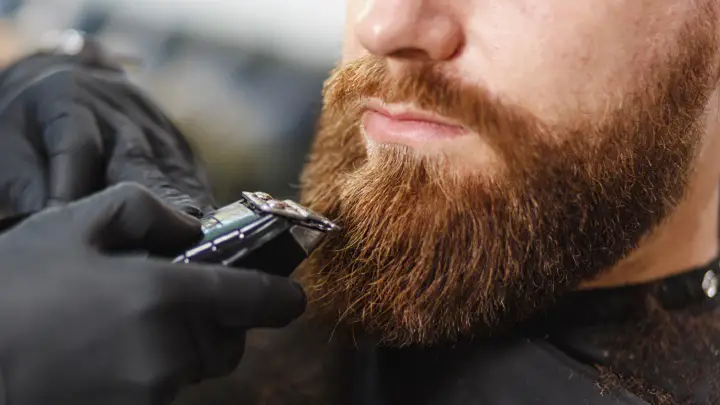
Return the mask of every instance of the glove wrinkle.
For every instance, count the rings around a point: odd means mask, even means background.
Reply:
[[[129,180],[142,183],[182,211],[197,217],[214,206],[211,187],[204,169],[187,141],[158,106],[128,79],[126,74],[86,56],[35,54],[16,63],[0,74],[0,147],[0,193],[0,206],[9,210],[8,214],[37,211],[47,206],[61,205],[122,181]],[[130,159],[134,153],[143,158],[143,166],[161,174],[148,178],[138,177],[136,160]],[[38,185],[16,187],[14,177],[24,177]],[[131,145],[136,142],[145,143],[138,152],[134,152]],[[29,154],[24,162],[17,158]],[[131,174],[121,174],[126,167]],[[123,153],[127,154],[129,162],[124,161]]]

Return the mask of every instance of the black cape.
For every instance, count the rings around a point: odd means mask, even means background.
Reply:
[[[526,404],[549,405],[572,404],[598,405],[641,404],[719,404],[720,328],[705,328],[703,322],[720,323],[716,295],[720,271],[717,260],[707,265],[681,275],[642,285],[573,293],[551,309],[530,320],[510,336],[476,340],[429,348],[381,348],[352,336],[348,341],[338,337],[343,332],[324,330],[317,325],[300,321],[284,330],[263,332],[270,336],[250,344],[241,365],[233,375],[188,389],[175,405],[228,405],[251,404],[294,405],[495,405]],[[645,350],[670,335],[668,351]],[[617,377],[615,382],[606,380],[607,375]]]

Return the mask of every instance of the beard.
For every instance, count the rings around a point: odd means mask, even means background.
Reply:
[[[573,116],[560,123],[548,123],[524,109],[492,96],[483,88],[464,84],[445,75],[438,65],[409,66],[391,74],[384,59],[368,56],[337,69],[325,85],[323,114],[309,160],[302,177],[302,203],[338,222],[343,231],[330,235],[299,271],[314,314],[327,317],[389,345],[428,344],[491,333],[522,320],[585,281],[592,280],[626,256],[672,212],[685,193],[702,140],[701,116],[716,83],[715,25],[693,21],[680,36],[676,51],[658,57],[634,92],[599,117]],[[453,119],[480,136],[500,163],[491,170],[459,170],[450,158],[425,155],[398,145],[366,146],[360,123],[366,98],[378,98],[388,103],[409,103]]]

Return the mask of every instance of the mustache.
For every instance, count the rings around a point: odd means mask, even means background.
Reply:
[[[333,71],[323,90],[324,107],[359,118],[368,98],[377,98],[388,104],[408,104],[441,115],[454,121],[480,136],[507,159],[512,161],[522,155],[526,161],[529,151],[535,151],[547,144],[547,134],[552,130],[524,107],[505,102],[482,86],[466,83],[447,74],[440,66],[433,64],[406,65],[400,70],[392,72],[385,59],[374,56],[365,56]]]

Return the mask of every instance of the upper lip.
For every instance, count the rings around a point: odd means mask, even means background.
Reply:
[[[394,120],[401,121],[415,121],[426,122],[440,125],[444,125],[456,127],[463,127],[455,122],[436,114],[408,106],[400,105],[389,105],[376,100],[371,100],[366,103],[365,108],[366,111],[372,111],[386,116]]]

